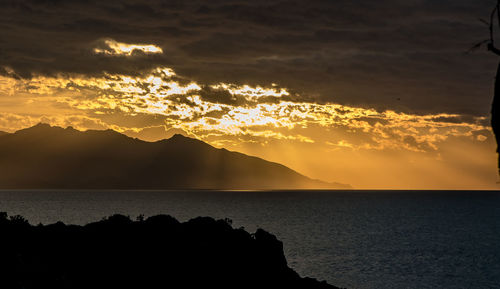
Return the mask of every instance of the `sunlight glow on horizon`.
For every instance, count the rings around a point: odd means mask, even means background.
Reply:
[[[312,177],[357,185],[351,178],[365,167],[379,164],[390,172],[405,171],[399,165],[403,160],[402,156],[409,157],[408,161],[416,166],[405,175],[392,181],[399,189],[407,175],[414,174],[426,166],[442,166],[446,174],[454,174],[470,183],[480,185],[491,176],[473,176],[468,178],[448,167],[450,151],[456,159],[457,147],[465,147],[485,157],[480,160],[467,160],[471,164],[484,169],[488,161],[486,148],[492,146],[492,135],[486,117],[463,118],[457,114],[437,114],[417,115],[388,110],[382,111],[333,103],[314,103],[274,83],[268,86],[237,85],[228,83],[202,84],[178,75],[170,68],[159,67],[136,76],[105,73],[101,76],[67,75],[52,76],[35,76],[30,79],[15,78],[12,71],[6,76],[0,76],[0,104],[5,109],[0,114],[0,130],[12,131],[32,125],[41,121],[60,126],[72,126],[78,129],[112,129],[139,138],[157,140],[169,130],[177,129],[214,145],[247,153],[285,164]],[[371,183],[372,189],[378,181],[375,177],[362,182]],[[335,173],[340,178],[324,173],[325,169]],[[428,176],[427,183],[439,183]],[[350,175],[339,170],[341,165]],[[432,170],[420,172],[429,175]],[[286,157],[285,151],[294,158]],[[353,167],[351,162],[356,163],[358,167]]]

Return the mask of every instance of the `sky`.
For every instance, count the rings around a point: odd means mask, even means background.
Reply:
[[[214,146],[257,156],[283,164],[309,177],[348,184],[361,189],[497,189],[496,144],[489,124],[494,78],[499,59],[482,48],[472,53],[466,53],[473,44],[489,37],[488,28],[479,19],[488,19],[496,0],[383,0],[379,1],[347,0],[160,1],[32,0],[1,0],[0,5],[0,131],[12,132],[42,122],[64,127],[71,126],[77,129],[111,129],[148,141],[156,141],[179,133],[200,139]]]

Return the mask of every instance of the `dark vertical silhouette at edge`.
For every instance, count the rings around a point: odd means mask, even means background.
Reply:
[[[491,112],[491,124],[495,137],[497,145],[496,151],[498,155],[499,154],[500,138],[500,115],[499,117],[500,110],[499,106],[500,100],[500,63],[499,63],[495,79],[494,97],[493,98]],[[500,56],[500,50],[493,46],[493,44],[489,44],[489,50],[496,54]],[[500,154],[498,156],[498,173],[500,176]]]
[[[500,109],[500,62],[499,64],[495,79],[495,85],[491,111],[491,123],[492,129],[494,133],[497,145],[496,151],[498,155],[498,173],[500,176],[500,156],[499,152],[500,140],[500,115],[499,117]],[[488,44],[488,50],[500,56],[500,50],[495,47],[492,42]]]
[[[497,147],[496,151],[497,153],[497,162],[498,176],[500,176],[500,115],[499,117],[500,109],[500,62],[499,64],[495,79],[494,95],[493,97],[491,111],[491,126],[496,139]],[[475,46],[478,47],[483,43],[488,43],[487,47],[489,51],[499,56],[500,56],[500,50],[495,47],[494,27],[495,15],[497,19],[497,23],[500,27],[500,0],[497,0],[495,7],[491,10],[490,16],[489,23],[483,20],[483,22],[488,24],[489,28],[489,39],[485,40]]]
[[[491,109],[491,126],[496,139],[497,147],[496,151],[497,153],[497,173],[499,177],[500,175],[500,106],[500,62],[499,64],[495,79],[495,84],[494,92]],[[484,44],[487,44],[487,49],[496,55],[500,56],[500,49],[496,48],[495,43],[495,18],[497,19],[496,24],[500,26],[500,0],[498,0],[491,12],[489,16],[489,21],[482,19],[478,19],[483,23],[487,25],[489,29],[489,39],[485,39],[477,43],[470,48],[466,53],[470,53],[479,48]]]

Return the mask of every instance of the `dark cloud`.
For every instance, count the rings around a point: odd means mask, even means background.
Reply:
[[[463,54],[474,42],[488,37],[488,31],[476,18],[487,17],[494,0],[457,1],[446,0],[378,1],[319,0],[191,1],[130,0],[118,1],[76,0],[72,1],[52,0],[5,0],[0,2],[0,65],[12,67],[20,77],[29,77],[33,74],[79,73],[97,76],[103,72],[137,74],[157,66],[168,66],[185,77],[208,84],[222,82],[269,85],[272,81],[320,102],[330,101],[344,104],[417,113],[447,112],[474,115],[488,115],[491,101],[493,73],[498,59],[483,52],[470,55]],[[103,39],[113,39],[120,42],[153,44],[163,48],[163,54],[137,54],[127,57],[107,57],[93,53],[96,43]],[[227,95],[220,98],[227,103],[232,101]],[[211,98],[213,92],[205,91],[204,97]]]
[[[359,117],[361,118],[356,118],[353,120],[360,121],[364,121],[373,126],[377,124],[385,125],[389,124],[389,121],[386,119],[375,117]]]
[[[237,97],[230,94],[229,91],[222,89],[216,89],[209,86],[204,86],[201,90],[196,92],[196,93],[200,95],[203,100],[214,103],[219,103],[233,105],[237,105],[242,103],[244,99],[240,98],[237,98]]]

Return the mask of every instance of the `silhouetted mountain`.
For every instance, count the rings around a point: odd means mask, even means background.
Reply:
[[[169,139],[156,142],[148,142],[128,137],[112,130],[97,131],[91,130],[83,132],[70,128],[52,127],[46,124],[40,124],[33,127],[0,136],[0,188],[45,189],[226,189],[287,189],[310,188],[347,188],[348,186],[336,183],[327,183],[310,179],[282,165],[239,153],[215,148],[201,141],[179,135],[175,135]]]
[[[302,278],[288,266],[283,251],[283,244],[273,235],[261,229],[251,235],[243,229],[232,229],[229,220],[216,220],[206,217],[199,217],[183,223],[167,215],[160,215],[134,221],[122,215],[115,215],[101,221],[82,226],[66,225],[60,222],[49,225],[32,226],[20,216],[12,216],[8,219],[6,213],[0,213],[0,234],[5,237],[0,239],[0,271],[2,275],[0,279],[0,288],[19,289],[65,289],[104,288],[108,289],[193,288],[243,288],[274,288],[333,289],[338,288],[311,278]]]

